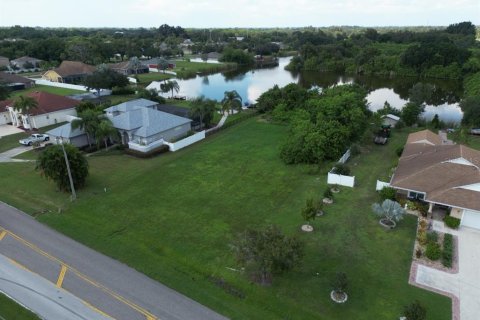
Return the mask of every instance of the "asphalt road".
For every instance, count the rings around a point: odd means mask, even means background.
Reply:
[[[35,274],[47,280],[83,301],[87,305],[114,319],[123,320],[147,319],[182,320],[192,319],[199,320],[205,320],[228,319],[179,293],[151,279],[128,266],[95,251],[61,234],[38,222],[30,216],[18,210],[0,202],[0,232],[0,253]],[[2,285],[0,281],[0,291]]]

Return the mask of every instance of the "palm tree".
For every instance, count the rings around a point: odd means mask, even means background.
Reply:
[[[402,219],[405,211],[399,203],[389,199],[385,199],[381,204],[377,203],[373,204],[372,208],[374,213],[386,220],[392,226],[396,225],[395,221],[398,221]]]
[[[207,99],[203,96],[202,96],[195,99],[190,102],[191,107],[190,109],[190,113],[192,117],[198,117],[200,121],[200,128],[202,128],[210,123],[213,118],[214,113],[216,110],[216,101],[209,99]]]
[[[100,122],[99,123],[96,131],[95,136],[97,140],[97,145],[99,145],[100,140],[104,140],[106,151],[108,147],[107,140],[113,135],[115,135],[117,131],[116,130],[109,119],[105,117],[102,117]]]
[[[169,80],[164,83],[160,85],[161,91],[166,93],[167,92],[171,91],[172,93],[172,99],[174,91],[178,93],[180,88],[178,83],[174,80]]]
[[[88,109],[79,114],[79,119],[72,121],[71,125],[73,129],[79,128],[85,131],[87,138],[88,143],[91,148],[91,137],[94,137],[97,131],[99,125],[102,120],[102,116],[101,111],[93,109]]]
[[[242,99],[241,97],[236,90],[231,90],[233,91],[225,91],[223,100],[222,101],[222,111],[231,111],[232,114],[234,109],[235,110],[240,111],[242,108]]]
[[[19,96],[19,97],[15,99],[13,107],[16,111],[18,111],[27,117],[29,128],[30,130],[32,127],[30,119],[30,114],[31,110],[37,108],[38,106],[38,102],[33,97],[25,96]]]

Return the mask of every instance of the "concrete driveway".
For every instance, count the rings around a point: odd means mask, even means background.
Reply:
[[[1,137],[17,133],[24,132],[24,131],[12,125],[0,125],[0,140],[1,138]]]
[[[430,288],[437,292],[439,291],[445,293],[453,298],[453,318],[464,320],[475,320],[479,319],[480,309],[480,278],[479,274],[480,268],[480,231],[463,227],[458,231],[445,231],[457,235],[458,239],[459,269],[458,273],[454,274],[445,272],[421,265],[417,266],[416,282],[422,286]]]

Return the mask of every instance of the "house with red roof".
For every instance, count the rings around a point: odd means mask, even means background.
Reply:
[[[25,95],[34,98],[37,102],[38,106],[30,111],[29,115],[22,114],[21,111],[14,108],[14,101],[13,99],[2,101],[0,103],[0,111],[7,111],[11,124],[17,127],[22,127],[26,129],[36,129],[62,122],[68,121],[70,117],[77,116],[75,108],[81,101],[58,95],[45,92],[40,92],[36,91]]]

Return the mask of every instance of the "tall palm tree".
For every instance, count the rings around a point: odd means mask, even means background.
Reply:
[[[85,131],[87,138],[88,143],[91,148],[91,138],[95,137],[96,132],[101,121],[103,117],[101,111],[93,109],[88,109],[79,114],[79,119],[72,121],[71,125],[73,129],[79,128]]]
[[[174,80],[167,80],[169,81],[165,81],[164,83],[160,85],[161,90],[166,93],[167,92],[171,91],[172,93],[172,99],[173,97],[174,91],[178,93],[180,88],[178,82]]]
[[[99,145],[100,140],[104,140],[106,151],[108,147],[107,143],[109,138],[113,135],[115,135],[117,131],[113,126],[111,122],[108,118],[104,117],[103,117],[99,123],[96,131],[95,136],[97,140],[97,145]]]
[[[211,121],[216,110],[216,102],[210,99],[206,99],[203,95],[191,101],[190,104],[191,105],[190,112],[191,116],[199,118],[200,122],[200,128],[202,128],[206,125],[209,125]]]
[[[30,111],[38,107],[38,102],[33,97],[25,96],[19,96],[19,97],[15,99],[13,107],[16,111],[18,111],[23,114],[22,115],[26,116],[28,121],[29,127],[30,130],[32,127],[30,119]]]
[[[242,107],[242,99],[241,97],[236,90],[231,90],[233,91],[225,91],[223,100],[221,101],[222,105],[222,110],[225,111],[231,111],[232,114],[234,110],[241,111]]]

